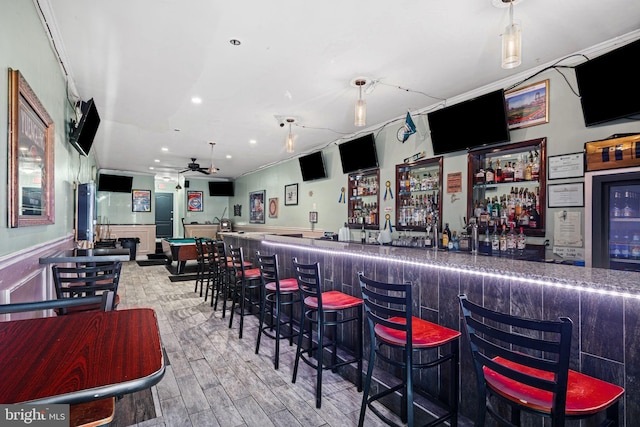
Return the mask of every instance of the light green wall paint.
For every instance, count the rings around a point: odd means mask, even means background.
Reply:
[[[71,234],[73,231],[74,181],[88,182],[94,161],[86,158],[79,159],[79,155],[67,142],[67,123],[71,107],[67,100],[65,79],[32,1],[3,1],[0,20],[0,118],[0,164],[2,164],[2,183],[0,193],[0,210],[5,214],[0,217],[0,256]],[[8,135],[7,125],[8,73],[9,68],[20,71],[54,121],[55,127],[55,225],[9,228],[6,214],[8,207],[6,190],[8,183],[7,169]]]

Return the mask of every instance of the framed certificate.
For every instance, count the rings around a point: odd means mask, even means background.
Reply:
[[[584,207],[584,182],[574,182],[576,183],[556,184],[548,184],[548,208],[574,207]]]
[[[555,156],[548,156],[548,179],[550,180],[568,178],[584,177],[584,155],[583,151],[578,153],[573,153]]]

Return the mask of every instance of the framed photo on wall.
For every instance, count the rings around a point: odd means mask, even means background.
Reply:
[[[285,196],[285,200],[284,202],[285,206],[296,205],[298,205],[298,184],[296,183],[294,184],[290,184],[285,186],[284,188]]]
[[[260,191],[256,191],[249,194],[249,209],[250,223],[265,223],[265,189]]]
[[[187,212],[203,212],[203,191],[187,191]]]
[[[548,123],[549,119],[548,115],[549,105],[549,80],[545,80],[521,88],[517,88],[506,92],[504,96],[507,108],[508,122],[508,126],[510,130]]]
[[[132,190],[132,212],[151,212],[151,190]]]
[[[269,201],[269,217],[272,218],[277,218],[278,216],[278,198],[270,198]]]

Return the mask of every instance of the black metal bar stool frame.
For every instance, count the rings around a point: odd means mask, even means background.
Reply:
[[[367,371],[359,421],[359,426],[363,426],[367,407],[386,424],[393,426],[401,426],[386,416],[374,406],[373,402],[397,392],[401,391],[400,419],[410,427],[414,427],[414,394],[418,393],[447,411],[424,426],[432,426],[448,421],[450,426],[457,427],[459,378],[459,332],[413,317],[412,308],[412,285],[408,282],[401,284],[380,282],[366,277],[359,271],[358,275],[363,297],[365,314],[368,324],[370,347]],[[416,385],[413,380],[413,371],[437,367],[447,362],[451,364],[448,402],[444,402]],[[401,382],[369,397],[376,358],[400,369],[401,373]],[[431,350],[439,351],[436,358],[425,356],[429,361],[420,363],[416,363],[416,356]],[[448,344],[451,351],[442,355],[442,348]],[[403,355],[400,360],[391,356],[399,352]],[[420,331],[414,330],[414,322],[419,322]],[[420,334],[425,329],[431,330],[428,334]]]
[[[236,248],[230,246],[229,250],[231,258],[230,262],[232,267],[234,279],[233,284],[230,281],[229,286],[231,290],[231,298],[232,302],[230,311],[229,328],[232,328],[236,306],[236,302],[239,307],[239,339],[243,338],[244,317],[253,314],[252,308],[256,307],[259,313],[260,300],[253,298],[253,290],[257,288],[262,295],[262,282],[258,268],[247,269],[242,247]]]
[[[322,370],[330,370],[335,373],[339,367],[357,363],[356,382],[357,390],[362,391],[363,350],[362,352],[363,334],[363,323],[362,300],[336,291],[322,292],[319,263],[307,264],[298,263],[294,256],[293,264],[303,306],[301,312],[300,329],[292,379],[292,383],[296,382],[298,368],[300,360],[316,370],[316,407],[321,409],[322,383]],[[356,322],[356,331],[357,343],[354,350],[341,347],[349,356],[354,356],[338,362],[338,327],[350,322]],[[323,303],[323,294],[326,298],[333,293],[338,293],[344,298],[348,300],[349,304],[334,307]],[[331,346],[331,364],[324,366],[323,361],[324,349]],[[303,347],[303,339],[306,334],[308,343],[307,347]],[[315,345],[313,339],[313,332],[315,328],[317,339]],[[333,339],[327,337],[329,330],[333,330]],[[356,312],[351,315],[345,314],[349,310]]]
[[[296,279],[280,279],[278,269],[278,259],[277,254],[265,255],[257,251],[256,256],[260,270],[262,283],[259,325],[255,353],[258,354],[263,334],[268,337],[275,340],[274,369],[279,369],[280,340],[289,339],[289,346],[293,345],[293,338],[297,336],[298,332],[293,325],[299,323],[294,320],[294,305],[301,303]],[[291,280],[295,283],[295,287],[287,286]],[[283,326],[288,328],[285,333],[281,330]],[[289,314],[285,313],[288,306]]]

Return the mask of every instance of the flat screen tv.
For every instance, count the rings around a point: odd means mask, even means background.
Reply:
[[[71,121],[69,141],[78,152],[87,157],[91,148],[100,122],[100,118],[93,99],[91,99],[87,102],[79,101],[82,116],[78,122]]]
[[[207,184],[209,184],[209,196],[234,196],[234,186],[232,181],[211,181]]]
[[[630,116],[640,114],[640,82],[637,67],[632,65],[640,56],[640,40],[638,40],[585,62],[575,67],[576,76],[585,124],[587,127]]]
[[[98,180],[98,191],[120,192],[123,193],[131,193],[132,187],[132,183],[133,177],[129,176],[115,175],[100,173]]]
[[[375,168],[379,167],[374,136],[373,134],[368,134],[339,145],[339,150],[343,173],[348,173]]]
[[[481,146],[505,142],[510,140],[504,90],[500,89],[432,112],[427,114],[434,154],[437,155],[470,149]]]
[[[326,178],[327,177],[322,153],[323,152],[319,151],[300,157],[299,158],[299,162],[303,181],[309,181]]]

